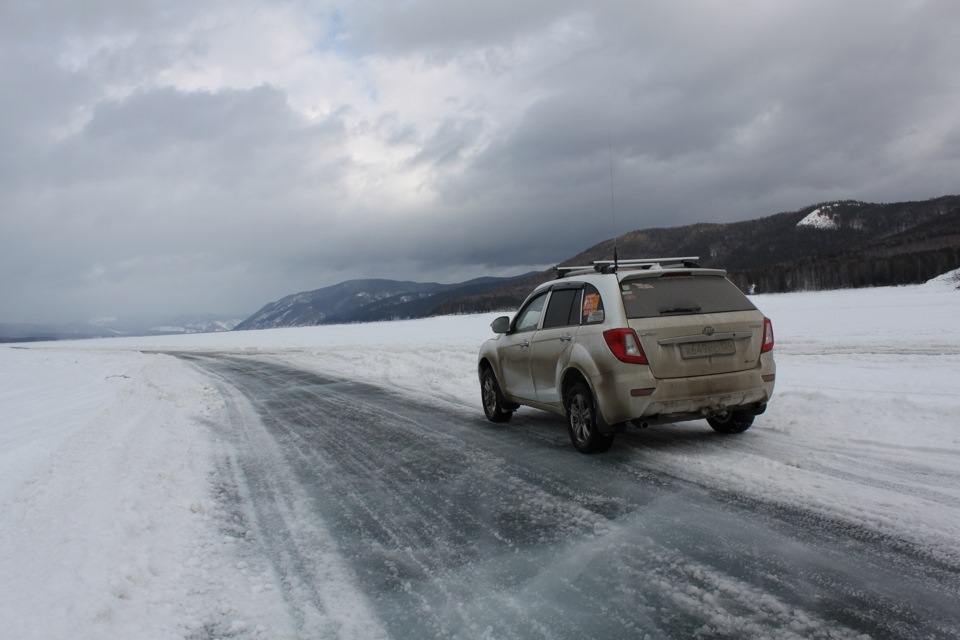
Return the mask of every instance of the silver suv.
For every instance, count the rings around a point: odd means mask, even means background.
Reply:
[[[558,267],[559,278],[536,287],[513,318],[500,316],[490,325],[498,336],[488,340],[480,348],[478,368],[484,412],[491,422],[505,422],[522,405],[565,415],[572,444],[583,454],[609,450],[616,432],[628,424],[639,426],[703,418],[719,433],[740,433],[750,427],[756,415],[763,413],[772,394],[775,378],[773,325],[731,281],[723,270],[698,268],[696,257],[643,260],[598,261],[591,267]]]

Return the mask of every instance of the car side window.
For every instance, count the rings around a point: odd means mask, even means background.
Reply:
[[[603,302],[599,292],[593,285],[586,284],[583,291],[582,303],[580,308],[581,324],[598,324],[603,322],[605,317]]]
[[[543,329],[574,325],[578,325],[580,316],[578,306],[581,289],[555,289],[552,293],[548,304],[543,324]]]
[[[539,325],[540,320],[547,297],[547,292],[544,293],[535,298],[525,307],[521,311],[517,317],[514,327],[514,332],[523,332],[536,330]]]

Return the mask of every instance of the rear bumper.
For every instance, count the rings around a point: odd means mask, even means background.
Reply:
[[[775,366],[772,359],[764,357],[755,369],[732,373],[672,379],[657,379],[640,375],[626,375],[621,371],[594,376],[591,381],[604,420],[610,424],[639,420],[651,422],[665,422],[697,418],[709,413],[743,409],[757,411],[772,398],[775,382]]]

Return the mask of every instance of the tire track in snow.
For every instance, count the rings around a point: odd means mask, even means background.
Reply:
[[[250,402],[218,373],[213,373],[226,404],[226,424],[217,426],[217,433],[230,443],[223,465],[226,475],[219,483],[244,504],[228,505],[231,510],[247,519],[252,529],[246,535],[260,541],[260,546],[271,565],[287,606],[287,611],[298,638],[337,638],[363,640],[388,637],[363,595],[352,588],[352,577],[322,520],[316,518],[309,506],[310,499],[294,476],[290,475],[285,454],[286,448],[266,431]],[[198,365],[202,361],[192,357],[184,358]],[[230,637],[243,637],[243,633],[231,633]]]

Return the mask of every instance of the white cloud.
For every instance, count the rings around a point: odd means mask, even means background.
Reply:
[[[677,3],[500,1],[480,5],[431,0],[404,2],[89,2],[47,2],[0,5],[0,279],[5,295],[0,321],[128,314],[161,298],[170,311],[217,309],[244,312],[285,294],[358,275],[444,280],[559,261],[614,231],[597,217],[609,204],[609,158],[614,156],[619,229],[754,217],[833,198],[891,200],[933,197],[954,190],[960,132],[953,111],[960,93],[953,62],[960,57],[960,4],[934,1],[894,4],[808,2]]]

